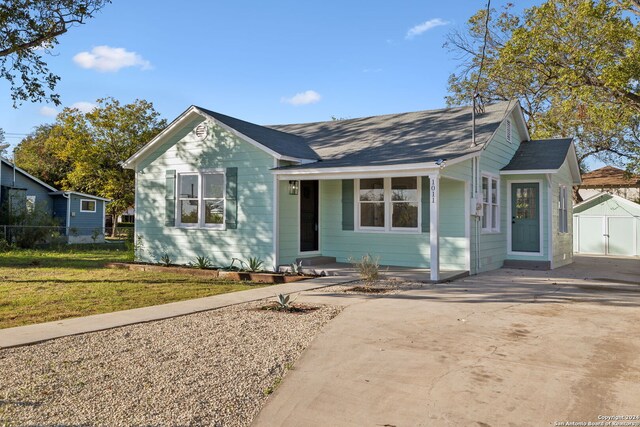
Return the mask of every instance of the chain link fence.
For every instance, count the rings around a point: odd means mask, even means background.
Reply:
[[[62,226],[0,225],[0,239],[4,240],[7,244],[25,248],[30,248],[40,244],[77,243],[102,243],[112,241],[133,241],[134,231],[133,227],[122,227],[98,228],[68,227]]]

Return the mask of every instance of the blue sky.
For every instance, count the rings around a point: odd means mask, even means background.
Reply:
[[[443,47],[447,33],[455,29],[462,29],[470,16],[485,5],[484,1],[453,0],[442,2],[408,1],[343,1],[327,0],[320,2],[281,1],[209,1],[191,0],[169,3],[147,0],[114,0],[85,25],[74,28],[60,38],[60,44],[47,59],[51,70],[62,77],[57,89],[65,106],[91,107],[97,98],[111,96],[125,103],[139,98],[151,101],[164,118],[171,120],[193,104],[260,124],[272,124],[328,120],[332,117],[355,117],[444,107],[448,75],[457,67],[456,56]],[[52,122],[61,108],[53,105],[24,103],[17,109],[12,108],[7,84],[0,81],[1,104],[0,126],[8,135],[7,142],[16,143],[37,124]],[[517,10],[534,2],[516,2]],[[491,6],[500,7],[506,2],[493,1]]]

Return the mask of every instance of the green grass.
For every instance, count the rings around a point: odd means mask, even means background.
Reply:
[[[104,268],[105,263],[128,261],[132,258],[130,252],[123,250],[116,250],[102,244],[92,247],[71,247],[53,250],[14,250],[0,254],[0,328],[10,327],[147,306],[238,291],[263,286],[249,283],[172,273],[135,271]]]

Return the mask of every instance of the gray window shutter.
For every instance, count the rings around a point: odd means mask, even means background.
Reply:
[[[342,230],[354,230],[354,180],[342,180]]]
[[[237,229],[237,167],[230,167],[226,169],[226,192],[225,223],[227,229]]]
[[[175,190],[176,170],[166,170],[165,200],[165,226],[169,226],[171,227],[175,226]]]
[[[428,176],[423,176],[421,183],[421,223],[422,232],[430,232],[430,182]]]

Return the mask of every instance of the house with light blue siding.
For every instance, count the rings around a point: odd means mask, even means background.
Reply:
[[[91,243],[104,241],[105,209],[109,199],[87,194],[71,191],[60,191],[35,177],[5,159],[0,160],[0,204],[10,204],[11,208],[18,209],[33,209],[37,207],[48,211],[54,219],[58,220],[60,226],[59,231],[61,235],[65,237],[68,243]],[[6,230],[6,226],[15,226],[2,222],[0,231]]]
[[[228,265],[233,258],[259,257],[275,269],[299,261],[313,264],[314,260],[346,262],[371,253],[384,265],[429,268],[431,281],[440,281],[442,272],[450,270],[475,274],[505,266],[550,269],[572,262],[571,186],[581,181],[573,142],[569,139],[531,141],[519,102],[488,104],[481,111],[460,107],[324,122],[269,126],[258,125],[193,105],[123,164],[136,172],[135,228],[141,261],[157,262],[164,253],[177,263],[188,263],[198,256],[206,256],[219,266]]]

